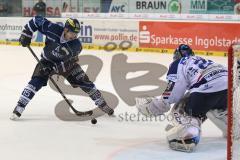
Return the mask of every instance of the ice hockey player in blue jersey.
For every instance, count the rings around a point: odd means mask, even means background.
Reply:
[[[110,115],[114,112],[107,104],[99,90],[95,87],[94,83],[90,81],[88,77],[77,62],[78,60],[78,56],[82,50],[82,45],[77,36],[80,31],[80,25],[77,19],[73,19],[69,18],[63,27],[48,20],[40,16],[37,16],[33,18],[25,25],[19,40],[20,44],[24,47],[29,46],[31,42],[32,36],[35,31],[39,31],[46,36],[45,45],[42,52],[41,57],[41,63],[38,63],[36,66],[31,79],[28,84],[24,89],[18,101],[16,106],[10,119],[15,120],[19,118],[22,114],[26,106],[29,102],[34,96],[36,92],[40,90],[42,87],[46,85],[50,75],[57,74],[64,76],[73,87],[79,87],[85,92],[89,95],[89,96],[101,110]]]
[[[141,98],[136,98],[138,110],[145,115],[152,116],[156,116],[161,115],[169,111],[172,103],[174,105],[171,110],[170,114],[173,119],[166,128],[168,142],[170,149],[187,152],[192,152],[199,142],[201,133],[201,124],[208,118],[220,129],[222,130],[224,137],[226,137],[227,129],[227,89],[228,73],[227,68],[214,62],[195,55],[191,48],[188,45],[182,44],[175,50],[173,60],[170,66],[167,75],[168,86],[163,93],[162,96],[151,98],[145,98],[145,100]]]

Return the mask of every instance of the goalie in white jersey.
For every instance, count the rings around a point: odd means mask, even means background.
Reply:
[[[169,111],[171,107],[171,104],[175,104],[170,113],[173,117],[173,121],[166,128],[169,145],[171,149],[188,152],[193,151],[199,142],[201,133],[201,123],[208,117],[218,128],[222,130],[224,136],[226,136],[227,124],[227,89],[228,71],[225,67],[210,60],[205,59],[195,55],[191,48],[188,45],[182,44],[175,50],[172,64],[170,65],[167,76],[168,85],[161,97],[149,98],[137,98],[137,107],[142,114],[147,115],[152,115],[157,116]]]

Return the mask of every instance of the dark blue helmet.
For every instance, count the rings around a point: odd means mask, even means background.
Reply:
[[[69,18],[68,20],[67,18],[67,20],[64,27],[70,29],[68,30],[75,33],[79,33],[80,31],[80,24],[78,20],[76,19]]]
[[[182,58],[183,57],[194,56],[194,52],[192,50],[189,46],[184,44],[180,44],[176,50],[175,50],[173,58],[174,61]]]

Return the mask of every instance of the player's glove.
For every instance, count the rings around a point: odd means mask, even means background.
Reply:
[[[41,75],[45,76],[49,76],[55,74],[60,74],[65,72],[71,69],[78,60],[78,57],[75,57],[65,62],[61,62],[57,64],[53,65],[55,64],[51,64],[51,66],[49,63],[45,65],[44,65],[45,63],[42,64],[45,66],[41,67],[40,71],[39,71]]]
[[[160,98],[154,98],[148,97],[146,98],[136,98],[136,106],[139,111],[140,112],[145,115],[148,116],[152,116],[150,115],[156,116],[161,115],[169,111],[171,106],[170,105],[170,104],[165,102],[162,97]]]
[[[160,115],[161,115],[169,111],[170,109],[170,104],[164,101],[162,97],[161,98],[157,98],[153,99],[154,100],[150,103],[149,110],[152,114],[153,115],[157,116]]]
[[[28,30],[24,29],[21,34],[21,35],[19,39],[20,44],[24,47],[29,46],[31,43],[32,36],[32,32]]]
[[[78,60],[78,57],[74,57],[64,62],[62,62],[58,63],[55,67],[57,73],[63,73],[71,69],[75,64]]]

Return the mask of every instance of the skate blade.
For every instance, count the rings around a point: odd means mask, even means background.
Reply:
[[[13,114],[10,116],[10,120],[15,121],[19,120],[21,118],[16,115],[17,114]]]

